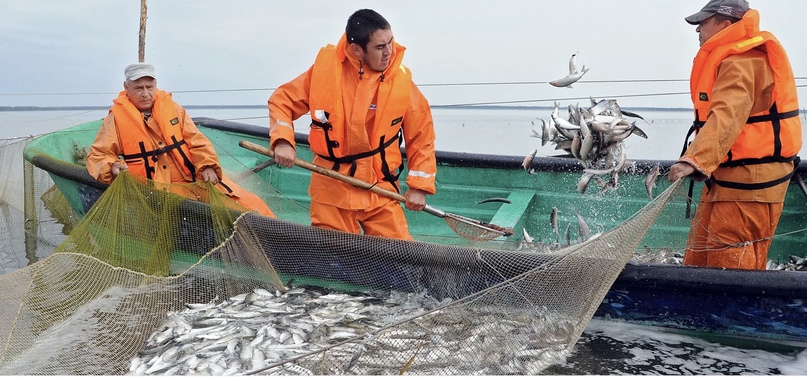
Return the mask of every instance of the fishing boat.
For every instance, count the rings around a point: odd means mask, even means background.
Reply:
[[[576,186],[583,169],[574,159],[555,157],[536,157],[531,167],[538,174],[527,174],[522,167],[524,157],[451,152],[438,152],[437,194],[428,198],[429,204],[446,212],[513,230],[512,235],[503,235],[489,242],[512,246],[512,251],[499,251],[513,275],[532,268],[540,245],[576,243],[583,240],[578,231],[578,213],[594,235],[610,231],[641,210],[650,200],[645,183],[645,175],[658,165],[663,173],[674,161],[636,160],[633,168],[621,174],[618,188],[604,193],[577,193]],[[754,271],[688,267],[665,263],[651,263],[637,259],[626,265],[595,312],[597,317],[714,335],[807,345],[807,274],[797,271],[774,270]],[[302,205],[284,209],[280,218],[295,225],[288,228],[302,236],[320,230],[310,227],[307,189],[311,172],[300,168],[286,169],[266,165],[267,157],[238,146],[242,140],[268,146],[268,130],[264,127],[207,118],[195,118],[199,127],[214,143],[225,171],[236,172],[251,170],[287,198]],[[46,171],[77,215],[84,216],[107,187],[89,176],[77,151],[87,150],[102,123],[98,120],[35,138],[24,150],[25,160]],[[293,256],[276,255],[271,259],[280,273],[316,278],[326,282],[380,288],[407,288],[400,281],[401,262],[393,256],[370,262],[377,265],[378,275],[357,281],[349,270],[337,274],[321,272],[336,264],[345,267],[362,261],[344,261],[346,257],[310,241],[302,250],[320,248],[314,257],[297,251]],[[807,162],[801,162],[788,189],[783,213],[768,258],[779,263],[807,256],[803,228],[807,221],[807,188],[801,178],[807,171]],[[702,184],[695,183],[691,204],[685,195],[678,195],[668,202],[639,244],[637,255],[656,253],[682,253]],[[461,237],[441,218],[426,213],[406,211],[411,231],[416,241],[461,248],[479,247],[479,243]],[[304,134],[297,134],[297,157],[309,161],[313,158]],[[558,210],[558,232],[549,222],[554,207]],[[654,193],[659,193],[670,185],[664,178],[658,181]],[[405,250],[410,241],[391,240],[397,248]],[[451,263],[444,260],[426,259],[420,263]],[[268,204],[273,202],[272,194],[260,193]]]

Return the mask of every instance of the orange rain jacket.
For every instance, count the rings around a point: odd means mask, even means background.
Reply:
[[[694,60],[690,83],[696,118],[693,128],[697,135],[679,160],[691,164],[702,176],[709,177],[696,213],[687,250],[690,257],[685,257],[685,262],[697,259],[691,250],[702,251],[764,240],[773,236],[781,211],[781,205],[763,206],[742,202],[782,203],[794,168],[794,159],[801,147],[801,125],[798,115],[795,82],[790,64],[782,47],[770,33],[759,31],[759,13],[752,9],[738,22],[717,33],[703,45]],[[767,247],[757,252],[757,262],[735,264],[747,247],[729,247],[736,255],[728,250],[720,251],[724,258],[710,258],[709,265],[714,267],[753,268],[764,267],[767,256]],[[730,209],[744,218],[735,218],[732,226],[709,229],[709,218],[728,218],[720,210],[732,206],[703,206],[707,203],[734,201],[739,209]],[[769,226],[750,231],[740,224],[758,217],[765,218]],[[701,243],[708,239],[712,243],[710,248]]]
[[[405,48],[395,42],[388,69],[383,72],[365,71],[360,74],[360,63],[350,51],[344,34],[336,46],[329,45],[321,49],[314,64],[308,71],[275,90],[268,102],[270,118],[270,135],[273,147],[281,139],[295,146],[293,121],[310,112],[312,119],[309,142],[315,154],[313,162],[317,165],[338,171],[389,190],[399,191],[397,176],[402,168],[402,157],[400,152],[401,132],[405,143],[409,172],[405,179],[410,189],[419,189],[431,194],[435,193],[436,160],[434,153],[435,134],[429,104],[412,80],[409,70],[401,64]],[[387,204],[391,200],[368,191],[315,173],[311,178],[309,193],[313,201],[347,210],[372,210]]]
[[[220,179],[220,183],[216,185],[218,189],[249,209],[256,210],[265,216],[274,216],[264,202],[253,193],[246,191],[223,175],[214,147],[207,137],[201,133],[183,108],[172,100],[171,95],[159,89],[156,94],[151,117],[145,122],[143,115],[129,100],[123,90],[115,100],[109,114],[105,119],[87,156],[87,167],[89,174],[99,181],[108,184],[115,178],[111,172],[111,166],[122,158],[131,173],[162,183],[178,183],[193,182],[201,178],[201,173],[208,167],[213,168]]]

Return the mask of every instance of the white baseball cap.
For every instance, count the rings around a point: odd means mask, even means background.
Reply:
[[[143,77],[150,77],[156,79],[154,66],[144,63],[135,63],[127,66],[124,71],[125,77],[127,81],[134,81],[139,79]]]

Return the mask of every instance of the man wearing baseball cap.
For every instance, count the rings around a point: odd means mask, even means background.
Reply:
[[[779,221],[788,184],[799,159],[797,155],[802,145],[801,125],[794,76],[784,48],[771,33],[759,30],[759,13],[744,0],[711,0],[699,11],[684,19],[695,26],[700,39],[700,48],[693,62],[690,83],[695,119],[687,137],[694,132],[695,136],[678,161],[670,167],[668,177],[671,182],[688,176],[706,182],[692,222],[683,264],[723,268],[766,269],[767,253]]]
[[[157,89],[155,70],[151,64],[137,63],[124,68],[124,88],[115,99],[108,115],[105,119],[87,156],[87,168],[90,175],[101,182],[109,184],[124,170],[157,182],[172,184],[194,182],[198,180],[212,183],[218,189],[247,209],[256,211],[261,214],[274,217],[272,211],[257,195],[244,189],[224,176],[215,150],[209,139],[200,132],[183,107],[173,101],[170,93]],[[182,194],[187,192],[177,188],[176,193]],[[192,198],[197,198],[189,193]]]
[[[712,0],[707,3],[700,11],[684,19],[691,25],[697,25],[708,18],[719,14],[733,19],[734,21],[738,21],[749,10],[749,5],[747,0]]]

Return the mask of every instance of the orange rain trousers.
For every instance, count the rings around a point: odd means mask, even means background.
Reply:
[[[698,205],[689,235],[688,245],[683,260],[683,265],[723,268],[766,270],[768,251],[783,209],[783,202],[771,203],[744,201],[729,201],[707,202],[701,201]]]
[[[411,240],[413,239],[408,230],[408,225],[401,204],[391,199],[380,207],[368,210],[348,210],[339,208],[335,206],[312,201],[310,205],[310,213],[312,226],[358,234],[362,234],[362,228],[365,235]]]

